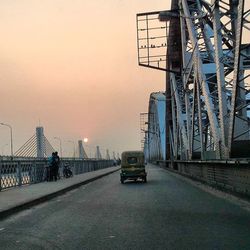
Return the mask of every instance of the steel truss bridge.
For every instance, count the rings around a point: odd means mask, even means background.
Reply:
[[[244,0],[172,0],[171,10],[143,13],[137,14],[137,29],[138,61],[140,66],[148,67],[166,72],[166,90],[165,94],[166,110],[162,115],[165,119],[165,132],[166,151],[156,157],[156,153],[148,156],[153,159],[192,160],[196,159],[203,160],[225,160],[237,158],[250,158],[250,81],[249,77],[250,63],[250,46],[245,37],[250,28],[250,10],[244,10]],[[158,103],[153,100],[150,96],[147,124],[144,141],[145,148],[150,152],[156,152],[154,140],[163,141],[162,134],[156,132],[159,127],[159,114],[151,111],[158,107]]]

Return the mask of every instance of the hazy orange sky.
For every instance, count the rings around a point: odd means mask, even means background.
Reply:
[[[89,1],[77,0],[5,0],[0,2],[0,28],[1,32],[0,49],[1,112],[0,121],[11,124],[13,128],[14,151],[24,144],[35,132],[35,127],[40,124],[44,127],[46,136],[53,146],[58,150],[58,142],[53,137],[60,137],[63,142],[64,154],[72,155],[72,144],[66,141],[82,139],[88,137],[90,146],[100,145],[103,153],[107,147],[110,151],[120,152],[127,149],[140,149],[140,132],[139,113],[147,111],[149,95],[152,91],[164,90],[164,72],[141,68],[137,64],[136,35],[136,13],[150,11],[161,10],[169,8],[168,1],[158,0],[143,1],[107,0],[93,0]],[[9,146],[3,146],[10,143],[8,128],[0,126],[0,150],[9,153]]]
[[[140,112],[147,112],[149,95],[153,91],[164,90],[164,72],[142,68],[137,65],[136,34],[136,13],[159,10],[169,9],[170,0],[93,0],[89,1],[77,0],[4,0],[0,2],[0,28],[1,32],[0,47],[0,65],[1,103],[0,122],[10,123],[13,127],[14,151],[24,144],[35,132],[35,127],[40,124],[44,127],[46,136],[53,146],[58,150],[58,142],[53,137],[58,136],[63,140],[64,155],[72,155],[72,144],[66,141],[89,138],[89,145],[93,147],[99,145],[103,153],[107,149],[121,153],[124,149],[140,149],[140,127],[139,116]],[[9,132],[8,128],[0,126],[0,152],[9,153],[9,139]]]

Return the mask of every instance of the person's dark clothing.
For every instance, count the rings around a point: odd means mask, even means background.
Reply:
[[[48,169],[47,176],[47,181],[54,181],[52,180],[56,181],[60,178],[59,173],[60,158],[59,157],[57,152],[53,152],[51,158],[50,156],[48,160],[48,164],[47,171]]]
[[[54,153],[51,154],[53,155],[48,158],[48,167],[46,169],[47,173],[46,176],[46,180],[49,181],[53,181],[54,169],[53,165],[54,157]]]
[[[57,179],[59,176],[59,172],[60,158],[57,153],[57,151],[54,156],[53,165],[54,163],[54,176],[53,176],[55,180],[56,182],[57,180]]]

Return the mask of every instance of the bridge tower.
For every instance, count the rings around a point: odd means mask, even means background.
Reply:
[[[45,147],[44,132],[44,128],[42,127],[37,127],[36,130],[36,141],[37,153],[37,157],[40,158],[44,157],[45,151]]]
[[[106,151],[106,159],[109,160],[110,160],[110,156],[108,148]]]
[[[98,146],[96,146],[96,159],[102,159],[102,156],[100,151],[100,147]]]
[[[42,158],[50,156],[55,150],[50,143],[44,134],[44,128],[40,126],[36,128],[36,132],[35,133],[29,140],[24,143],[24,145],[17,150],[14,155],[17,157],[23,157],[27,158],[32,157]]]
[[[88,157],[83,146],[83,144],[82,140],[78,140],[78,146],[79,158],[84,159],[88,158]]]

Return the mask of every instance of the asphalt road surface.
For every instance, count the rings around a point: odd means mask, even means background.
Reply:
[[[20,213],[0,222],[0,249],[30,249],[132,249],[228,249],[250,249],[250,213],[239,206],[228,201],[217,197],[200,189],[160,168],[152,166],[147,166],[148,176],[148,183],[128,182],[124,185],[120,184],[118,172],[81,187],[40,205]]]

